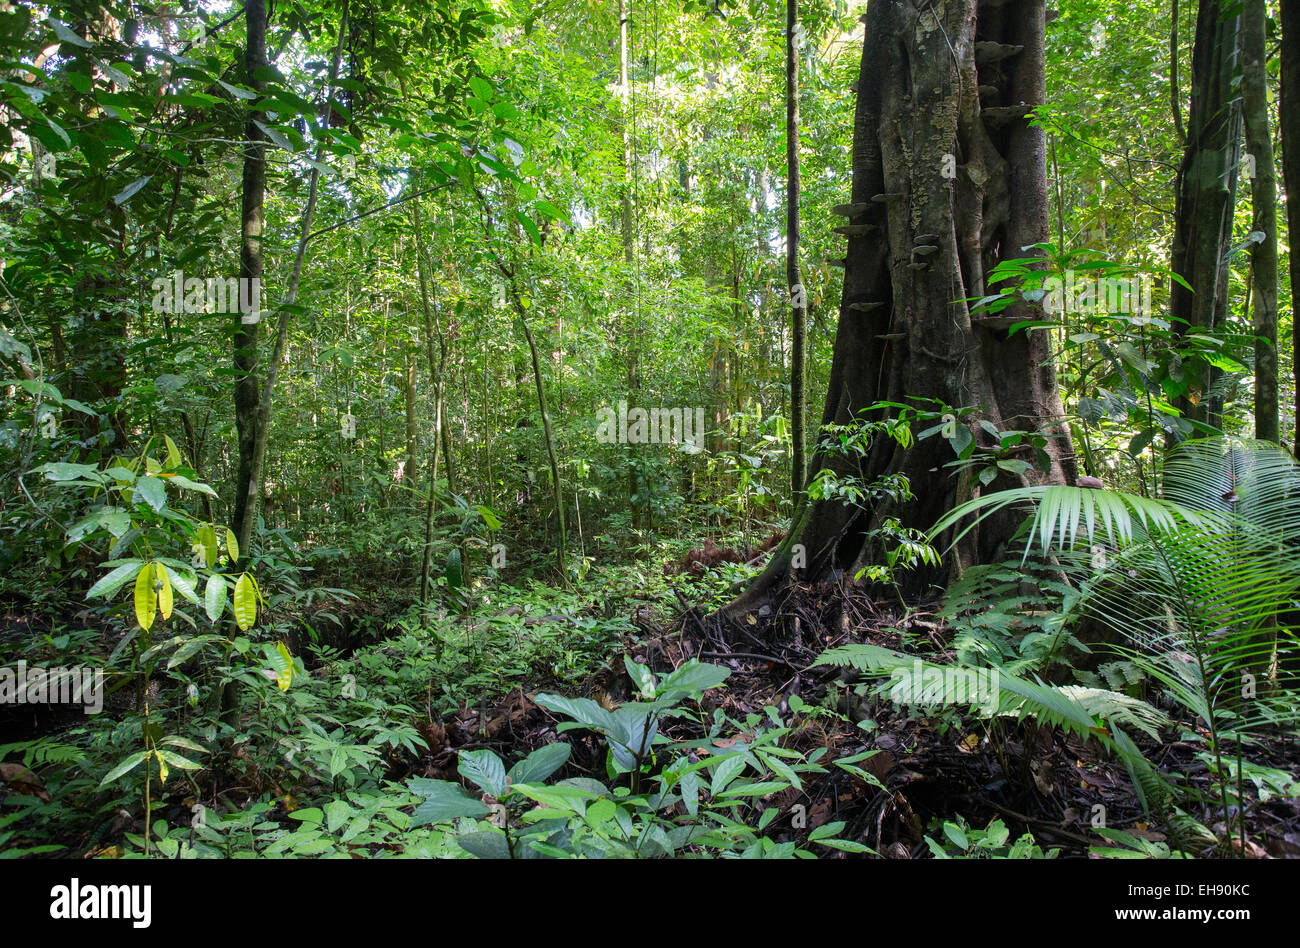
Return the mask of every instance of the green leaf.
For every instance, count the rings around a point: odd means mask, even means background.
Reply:
[[[643,697],[651,699],[655,696],[656,688],[655,678],[648,667],[634,662],[629,654],[624,656],[625,667],[633,683],[638,689]]]
[[[571,753],[571,745],[561,742],[556,742],[537,749],[512,767],[507,776],[512,784],[540,782],[545,780],[566,763]]]
[[[525,214],[521,212],[516,212],[515,216],[534,244],[540,246],[542,245],[542,237],[540,231],[535,223]]]
[[[540,199],[533,204],[540,213],[554,220],[561,221],[565,220],[565,215],[554,205],[548,201]]]
[[[812,830],[808,837],[810,841],[816,841],[825,838],[834,836],[843,830],[846,824],[843,820],[824,824]]]
[[[129,184],[113,197],[114,204],[119,205],[123,205],[148,184],[151,179],[152,175],[145,175]]]
[[[283,132],[258,120],[254,120],[254,124],[266,135],[267,139],[280,148],[293,154],[294,148],[290,141]]]
[[[449,551],[445,570],[445,576],[447,584],[450,589],[460,589],[464,584],[463,580],[462,557],[461,551],[454,547]]]
[[[202,769],[202,765],[179,755],[174,752],[159,748],[155,750],[155,754],[167,763],[178,768],[188,770],[197,770]]]
[[[251,100],[257,98],[257,94],[255,91],[228,83],[222,80],[218,80],[218,84],[229,93],[239,99],[244,100]]]
[[[166,666],[168,670],[172,669],[186,661],[203,648],[211,639],[204,637],[196,637],[186,642],[173,653]]]
[[[196,482],[180,474],[174,474],[168,479],[175,485],[184,489],[206,494],[214,497],[218,496],[217,492],[209,485]]]
[[[710,689],[720,685],[730,676],[730,669],[718,665],[702,663],[695,659],[690,659],[674,672],[663,678],[658,687],[658,697],[663,700],[669,700],[681,697],[695,697]]]
[[[965,850],[969,848],[969,841],[965,834],[959,826],[952,822],[945,822],[943,829],[944,834],[955,844],[961,849]]]
[[[177,736],[170,736],[163,739],[161,743],[171,746],[179,747],[186,750],[197,753],[209,753],[208,749],[190,740]]]
[[[234,613],[237,624],[241,631],[247,631],[256,623],[257,609],[257,597],[252,579],[248,573],[242,573],[236,582],[234,589],[233,602]]]
[[[132,561],[119,566],[103,577],[93,585],[87,593],[85,598],[93,598],[99,596],[110,596],[136,575],[144,564],[140,561]]]
[[[95,465],[66,463],[59,462],[42,465],[38,470],[42,471],[49,480],[57,482],[84,479],[95,481],[103,481]]]
[[[205,611],[209,619],[216,623],[224,611],[226,599],[226,581],[220,575],[212,575],[208,580],[205,588],[204,605]]]
[[[491,812],[487,807],[477,800],[471,798],[456,784],[450,782],[425,778],[415,778],[408,783],[409,789],[423,799],[415,809],[411,823],[412,828],[428,824],[445,822],[462,817],[478,818]]]
[[[65,24],[51,17],[47,22],[52,28],[60,41],[84,49],[92,48],[93,44],[77,34]]]
[[[107,774],[100,783],[101,788],[113,782],[143,762],[149,755],[149,751],[142,751],[129,756],[122,761]]]
[[[458,772],[463,776],[479,786],[484,791],[499,799],[507,794],[507,778],[505,769],[500,757],[490,750],[483,749],[470,752],[463,752],[459,755]]]
[[[194,605],[201,605],[195,590],[196,577],[186,575],[166,564],[163,568],[172,587],[187,601]]]
[[[161,479],[150,476],[145,476],[137,479],[134,488],[134,500],[137,504],[142,501],[148,504],[154,511],[161,511],[166,503],[165,487]]]
[[[509,846],[505,837],[502,833],[494,831],[476,831],[464,834],[458,837],[458,843],[468,852],[482,859],[506,859],[510,858]]]
[[[327,827],[331,833],[335,832],[346,823],[353,813],[353,809],[345,800],[335,799],[326,805],[324,809]]]
[[[151,562],[145,564],[136,578],[134,594],[134,604],[135,614],[140,628],[147,632],[152,626],[157,609],[158,601],[158,595],[154,588],[156,564]]]
[[[712,776],[712,791],[715,796],[723,792],[729,783],[745,769],[747,762],[742,754],[734,753],[723,758]]]

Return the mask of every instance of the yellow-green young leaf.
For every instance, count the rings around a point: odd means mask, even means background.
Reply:
[[[134,603],[137,620],[139,625],[144,631],[148,631],[152,626],[157,608],[157,594],[154,588],[155,564],[151,562],[144,565],[137,577],[135,585]]]
[[[174,600],[172,587],[168,573],[165,567],[160,564],[155,564],[154,569],[161,586],[158,590],[158,608],[164,620],[169,619],[172,613]]]
[[[155,750],[153,753],[159,764],[160,780],[164,785],[169,771],[168,770],[167,764],[161,753]]]
[[[282,691],[287,691],[291,684],[294,667],[293,657],[283,642],[276,642],[276,651],[284,660],[283,671],[278,666],[276,670],[277,683]]]
[[[227,528],[226,533],[226,543],[228,552],[232,563],[238,560],[240,551],[238,541],[233,531]]]
[[[247,573],[243,573],[235,583],[233,598],[233,608],[237,624],[241,631],[248,631],[256,621],[257,607],[257,594],[252,579]]]
[[[215,529],[210,525],[205,524],[199,528],[197,535],[198,543],[202,546],[206,565],[210,568],[216,564],[218,556],[218,541]]]
[[[164,435],[165,442],[167,447],[167,468],[173,468],[178,467],[181,463],[181,456],[177,447],[173,440],[170,436]]]

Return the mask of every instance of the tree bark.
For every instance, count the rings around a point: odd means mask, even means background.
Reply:
[[[1251,271],[1254,291],[1255,379],[1255,438],[1276,443],[1280,441],[1278,354],[1276,190],[1273,149],[1268,117],[1265,30],[1267,15],[1265,0],[1243,0],[1243,70],[1242,93],[1247,152],[1253,159],[1254,170],[1251,176],[1253,231],[1264,235],[1261,241],[1252,246]]]
[[[238,373],[235,385],[235,401],[238,457],[233,526],[242,550],[256,515],[252,509],[258,490],[253,471],[260,390],[258,375],[259,322],[243,322],[241,313],[234,334],[234,367]],[[241,197],[241,243],[239,275],[242,286],[256,285],[248,281],[260,281],[263,273],[262,240],[264,224],[265,176],[265,138],[257,123],[265,117],[262,112],[251,108],[246,125]],[[247,37],[245,55],[245,82],[261,97],[265,90],[265,81],[258,77],[258,71],[267,65],[266,48],[267,13],[265,0],[247,0],[245,11]]]
[[[1293,450],[1300,454],[1300,320],[1296,303],[1300,298],[1300,253],[1296,253],[1296,245],[1300,240],[1300,4],[1288,0],[1280,5],[1282,26],[1280,119],[1284,184],[1287,197],[1288,240],[1292,247],[1289,257],[1290,284],[1292,293],[1293,361],[1296,400],[1294,417],[1296,426],[1293,441]]]
[[[629,309],[625,342],[626,348],[626,378],[629,405],[635,406],[639,387],[639,328],[637,324],[635,286],[632,276],[635,261],[633,208],[632,203],[632,161],[629,66],[629,14],[626,0],[618,0],[619,42],[619,91],[623,178],[620,190],[620,209],[621,239],[627,276],[625,285],[627,302]],[[627,488],[633,527],[643,527],[641,495],[637,468],[629,456]]]
[[[1017,483],[1072,483],[1077,473],[1045,332],[1008,334],[1008,320],[974,317],[964,300],[985,295],[985,275],[1000,259],[1024,256],[1022,248],[1048,238],[1045,137],[1018,112],[986,112],[1043,102],[1045,9],[1042,0],[1017,0],[997,6],[964,0],[937,5],[900,0],[873,0],[868,8],[854,124],[851,197],[846,272],[823,424],[851,424],[876,402],[935,398],[952,407],[978,406],[977,413],[964,419],[979,446],[991,446],[979,419],[1002,429],[1042,430],[1049,434],[1046,467],[1015,478],[1005,473],[987,487],[994,490]],[[789,577],[798,552],[807,560],[800,578],[815,581],[834,577],[882,555],[873,533],[888,517],[923,530],[975,490],[970,477],[956,477],[944,466],[955,458],[948,441],[931,436],[905,449],[892,440],[878,439],[862,459],[818,449],[809,472],[825,469],[869,484],[887,474],[906,476],[915,499],[902,504],[884,499],[853,507],[828,499],[808,501],[766,570],[726,611],[734,617],[768,599]],[[957,549],[955,567],[999,557],[1020,519],[1011,515],[986,521]],[[923,568],[900,576],[903,593],[917,595],[947,578],[941,569]],[[1015,318],[1042,317],[1037,307],[1022,302],[1005,312]],[[977,88],[995,86],[982,104]]]
[[[402,480],[404,484],[418,484],[418,441],[416,417],[416,362],[411,352],[407,350],[404,354],[404,381],[403,385],[405,416],[405,434],[406,454]]]
[[[420,576],[420,602],[427,602],[431,591],[432,571],[433,524],[435,515],[443,399],[443,368],[445,364],[445,351],[441,350],[441,359],[435,352],[435,338],[441,338],[441,331],[436,327],[432,297],[432,278],[428,270],[429,260],[426,254],[419,200],[415,199],[410,206],[415,237],[418,279],[423,317],[423,329],[427,366],[434,393],[434,408],[435,414],[432,444],[433,451],[429,469],[429,483],[426,501],[423,555]]]
[[[288,328],[303,272],[306,250],[319,197],[319,169],[313,165],[309,180],[308,199],[302,214],[294,262],[286,292],[280,304],[274,346],[261,390],[257,391],[256,373],[257,345],[255,331],[252,344],[252,368],[247,377],[257,394],[252,410],[255,415],[248,441],[240,428],[239,489],[247,492],[242,504],[237,501],[235,530],[241,549],[251,550],[252,532],[261,502],[273,396],[287,340]],[[349,8],[346,0],[342,7],[339,31],[325,87],[325,98],[327,115],[331,107],[333,92],[341,66],[342,49],[346,40]],[[324,160],[324,145],[320,144],[315,151],[315,165],[319,165]],[[258,257],[259,277],[261,268],[259,240]],[[265,42],[263,29],[263,60]],[[247,447],[251,456],[244,455]],[[247,468],[247,479],[242,476]],[[264,159],[262,171],[264,185]],[[250,326],[256,330],[257,322]]]
[[[786,274],[791,297],[792,317],[792,337],[790,374],[792,459],[791,474],[791,499],[797,509],[805,484],[806,469],[805,452],[805,391],[806,291],[802,284],[799,262],[800,220],[799,95],[798,61],[797,50],[798,0],[787,0],[786,89],[787,219]]]
[[[1194,292],[1171,280],[1170,313],[1176,334],[1211,333],[1227,316],[1228,264],[1225,255],[1231,235],[1242,125],[1232,76],[1238,64],[1240,14],[1224,17],[1222,0],[1200,0],[1192,60],[1191,97],[1186,146],[1176,181],[1175,227],[1170,269],[1194,288]],[[1190,420],[1217,427],[1221,424],[1222,402],[1211,391],[1221,373],[1203,362],[1184,369],[1193,377],[1189,391],[1174,401],[1181,414]]]

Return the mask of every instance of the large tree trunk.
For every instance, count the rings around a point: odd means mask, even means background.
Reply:
[[[1293,365],[1295,384],[1295,428],[1293,445],[1295,452],[1300,453],[1300,320],[1297,316],[1296,300],[1300,298],[1300,254],[1295,250],[1300,234],[1300,4],[1285,1],[1281,6],[1283,40],[1281,44],[1280,121],[1283,172],[1288,226],[1288,241],[1292,248],[1289,254],[1289,267],[1292,299],[1293,351]]]
[[[939,399],[951,407],[978,406],[979,412],[963,420],[981,448],[991,447],[980,418],[1001,429],[1044,430],[1058,436],[1047,442],[1048,467],[1020,477],[1000,476],[988,490],[1025,482],[1071,482],[1076,472],[1045,333],[1008,335],[1010,317],[1040,316],[1020,303],[993,320],[973,317],[964,299],[985,295],[985,275],[1000,259],[1025,256],[1021,248],[1047,238],[1045,138],[1022,114],[1044,100],[1044,8],[1043,0],[1015,0],[998,6],[966,0],[936,5],[905,0],[874,0],[868,8],[854,129],[852,180],[845,281],[823,424],[850,424],[878,400]],[[768,568],[729,610],[732,616],[763,601],[796,569],[801,579],[818,581],[879,558],[872,531],[888,517],[923,530],[973,492],[973,480],[943,467],[955,457],[948,440],[932,436],[904,449],[892,440],[878,439],[860,461],[819,449],[809,469],[810,481],[821,468],[869,483],[886,474],[906,475],[916,499],[900,504],[886,500],[855,507],[824,499],[807,503]],[[956,551],[953,567],[1000,556],[1019,518],[985,521]],[[928,568],[901,576],[904,593],[919,594],[946,578],[941,570]]]
[[[1200,0],[1192,62],[1191,100],[1185,153],[1178,174],[1171,270],[1195,289],[1192,293],[1176,281],[1171,282],[1170,313],[1176,334],[1210,332],[1227,317],[1228,263],[1225,255],[1231,235],[1241,133],[1240,94],[1234,83],[1240,37],[1240,13],[1224,16],[1222,0]],[[1221,373],[1203,362],[1186,370],[1194,375],[1190,391],[1174,402],[1185,418],[1219,427],[1223,400],[1211,392]]]
[[[1278,354],[1276,191],[1273,149],[1268,117],[1265,30],[1267,15],[1265,0],[1245,0],[1243,20],[1243,48],[1244,54],[1242,93],[1248,153],[1253,157],[1254,169],[1251,179],[1253,230],[1265,236],[1252,249],[1251,266],[1254,304],[1255,364],[1255,438],[1276,443],[1280,440]]]

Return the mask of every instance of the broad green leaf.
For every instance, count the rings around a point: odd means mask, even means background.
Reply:
[[[507,776],[503,763],[498,755],[487,749],[468,752],[463,752],[459,755],[458,772],[477,785],[484,791],[495,797],[501,798],[507,794]]]
[[[77,464],[60,462],[42,465],[38,470],[42,471],[49,480],[57,482],[84,479],[95,481],[102,480],[95,464]]]
[[[142,751],[128,756],[110,771],[101,782],[100,787],[106,786],[136,767],[149,756],[149,751]]]
[[[152,175],[145,175],[129,184],[113,197],[114,204],[121,205],[128,201],[143,188],[148,184],[151,179]]]
[[[93,44],[76,33],[65,24],[51,17],[48,22],[61,42],[85,49],[92,48]]]
[[[173,752],[159,748],[155,750],[156,756],[165,762],[181,769],[190,770],[195,770],[202,769],[202,765]]]
[[[178,593],[188,602],[194,605],[201,605],[195,590],[196,577],[192,577],[180,572],[170,565],[165,565],[165,569],[173,590]]]
[[[335,799],[324,807],[327,828],[331,833],[336,832],[346,823],[353,813],[353,809],[345,800]]]
[[[255,624],[257,615],[257,599],[252,580],[248,573],[242,573],[235,584],[233,598],[233,607],[237,624],[241,631],[247,631]]]
[[[468,833],[459,836],[457,841],[466,851],[482,859],[506,859],[510,858],[509,846],[504,835],[500,832],[487,830]]]
[[[572,748],[568,743],[558,742],[540,747],[510,769],[508,776],[511,784],[542,782],[563,766],[569,758]]]
[[[161,743],[171,746],[179,747],[183,749],[198,753],[209,753],[208,749],[190,740],[177,736],[170,736],[163,739]]]
[[[166,497],[164,485],[161,479],[150,476],[145,476],[137,479],[134,486],[134,498],[136,503],[145,502],[155,511],[160,511],[166,505]]]
[[[212,575],[208,580],[205,588],[204,605],[206,614],[213,623],[217,622],[224,610],[226,598],[226,581],[220,575]]]
[[[135,585],[134,602],[135,612],[139,626],[146,632],[151,628],[157,610],[158,600],[157,593],[154,588],[155,570],[155,564],[151,562],[144,565],[137,577]]]
[[[415,778],[408,783],[409,789],[423,799],[415,809],[411,824],[412,828],[428,824],[444,822],[461,817],[482,817],[491,811],[478,800],[470,798],[459,785],[450,782],[425,778]]]
[[[143,564],[138,561],[132,561],[119,566],[103,577],[93,585],[87,593],[85,598],[93,598],[97,596],[110,596],[135,576],[140,571]]]

